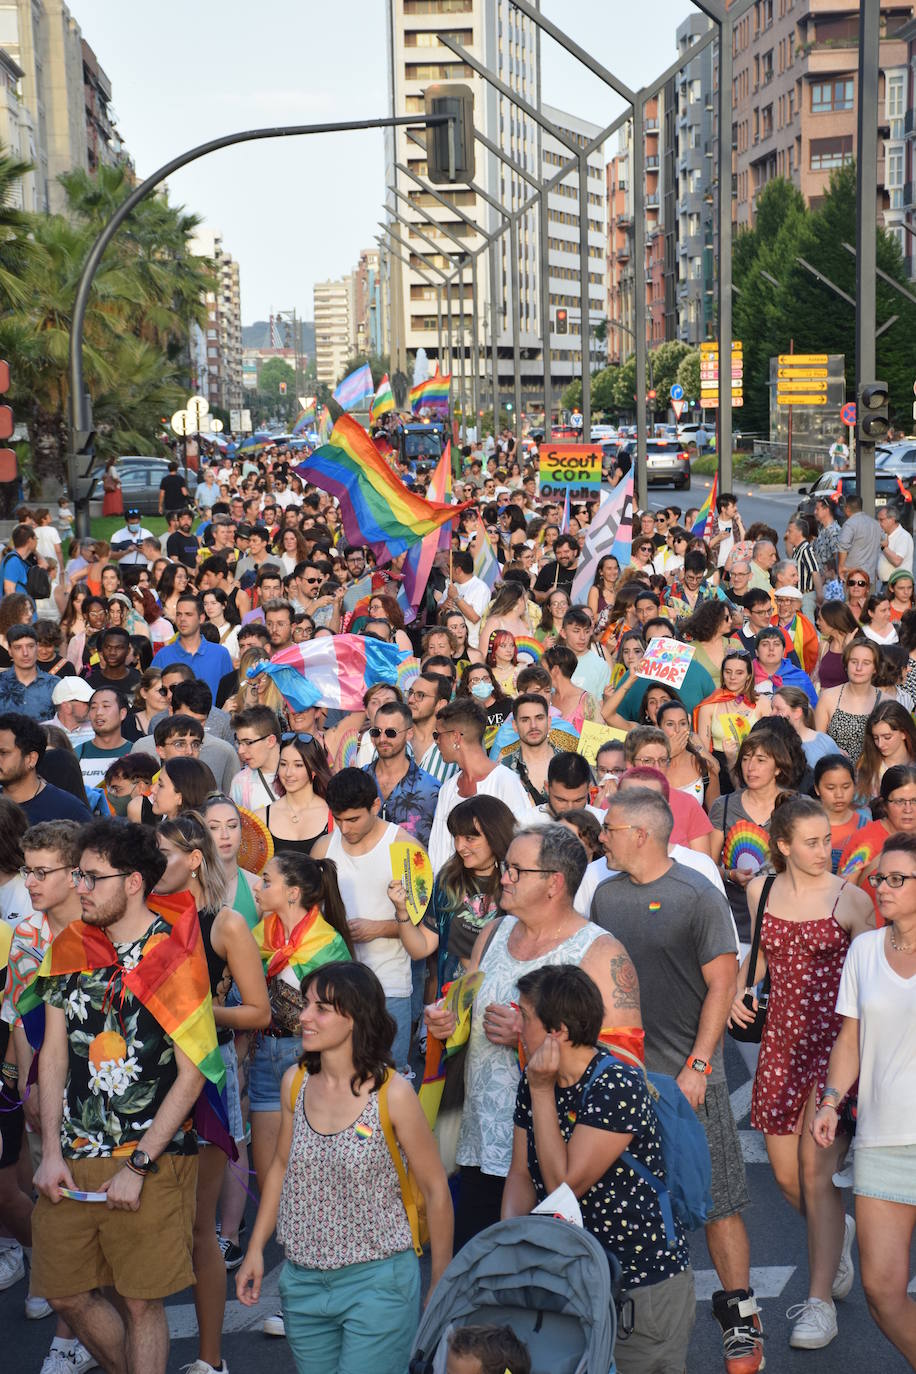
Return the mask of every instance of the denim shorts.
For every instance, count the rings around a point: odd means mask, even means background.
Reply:
[[[298,1035],[278,1037],[263,1035],[258,1036],[250,1059],[249,1090],[249,1106],[251,1112],[281,1112],[281,1081],[286,1070],[297,1063],[302,1053],[302,1036]]]
[[[874,1198],[916,1207],[916,1143],[897,1147],[869,1147],[857,1145],[853,1155],[854,1195]]]
[[[239,1084],[239,1066],[234,1041],[218,1045],[226,1072],[225,1092],[228,1112],[229,1134],[234,1141],[239,1142],[245,1138],[246,1130],[242,1112]],[[209,1143],[201,1137],[200,1144],[205,1145]]]

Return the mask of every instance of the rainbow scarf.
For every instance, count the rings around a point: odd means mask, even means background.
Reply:
[[[818,661],[819,643],[817,631],[811,621],[800,612],[797,612],[788,626],[781,626],[787,647],[787,652],[795,652],[800,667],[810,677]],[[778,619],[775,615],[770,622],[775,625],[779,625]]]
[[[289,967],[298,980],[327,963],[350,960],[350,954],[342,937],[325,920],[316,906],[309,911],[288,936],[280,918],[276,913],[270,913],[255,927],[252,933],[260,953],[265,976],[270,979]]]
[[[467,506],[431,502],[408,490],[382,456],[364,429],[349,416],[343,416],[335,425],[329,443],[318,448],[295,469],[299,476],[338,498],[346,538],[351,545],[371,546],[378,562],[386,562],[402,553],[447,522],[456,518]]]

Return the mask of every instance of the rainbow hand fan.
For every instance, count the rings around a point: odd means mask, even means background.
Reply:
[[[769,861],[769,835],[762,827],[749,820],[741,820],[731,827],[726,837],[723,849],[723,866],[727,869],[760,869]]]
[[[540,662],[544,652],[544,646],[531,636],[522,635],[520,636],[515,636],[515,643],[518,656],[527,655],[535,663]]]
[[[403,660],[397,667],[396,676],[397,684],[406,700],[407,693],[419,675],[420,669],[420,660],[414,655]]]
[[[863,841],[856,844],[853,848],[844,850],[841,863],[838,869],[838,876],[845,879],[851,878],[872,861],[881,851],[881,847],[867,841]]]

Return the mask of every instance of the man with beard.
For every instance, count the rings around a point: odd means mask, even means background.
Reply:
[[[180,1026],[170,1035],[157,1017],[169,1015],[149,994],[150,970],[163,959],[162,942],[186,940],[187,954],[169,981],[170,994],[192,1007],[209,983],[202,944],[193,942],[188,911],[169,923],[147,900],[167,867],[152,830],[118,820],[93,822],[80,834],[80,866],[73,871],[82,913],[52,944],[50,974],[36,979],[32,990],[45,1004],[45,1034],[40,1056],[40,1113],[44,1156],[34,1179],[40,1196],[33,1219],[35,1285],[104,1368],[165,1374],[170,1337],[162,1299],[193,1283],[192,1236],[197,1178],[196,1137],[190,1127],[191,1112],[204,1084],[203,1075],[177,1042],[185,1040]],[[106,1193],[107,1205],[81,1203],[62,1195],[61,1189]],[[204,1039],[217,1046],[208,997],[203,1025]],[[120,1304],[116,1308],[101,1290],[115,1287]]]
[[[74,796],[40,777],[36,771],[47,749],[47,734],[40,724],[29,716],[18,712],[2,712],[0,716],[0,779],[2,794],[21,807],[31,824],[58,819],[72,819],[83,822],[90,818],[88,807]]]
[[[507,746],[499,756],[500,762],[517,773],[534,806],[540,806],[548,801],[547,786],[548,767],[559,750],[548,739],[550,724],[549,709],[546,697],[538,693],[526,693],[516,698],[513,707],[513,716],[518,735],[518,742]]]

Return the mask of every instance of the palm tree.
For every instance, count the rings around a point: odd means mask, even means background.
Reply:
[[[24,288],[20,278],[29,249],[28,233],[30,225],[30,217],[16,205],[17,195],[22,178],[33,169],[31,164],[18,159],[0,148],[0,306],[16,306],[25,299]]]

